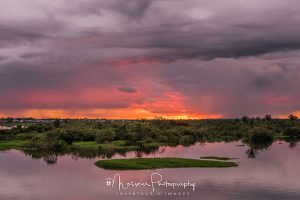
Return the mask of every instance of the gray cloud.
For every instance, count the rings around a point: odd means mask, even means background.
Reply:
[[[20,29],[17,27],[13,27],[0,25],[0,47],[7,47],[14,46],[20,44],[26,45],[39,39],[44,39],[48,37],[42,33],[37,32],[33,32],[33,30],[31,29]]]
[[[141,0],[111,1],[100,1],[90,0],[69,6],[68,0],[61,0],[52,5],[36,2],[30,4],[35,4],[44,9],[43,18],[37,21],[33,16],[40,10],[30,9],[32,16],[20,23],[21,18],[9,23],[5,23],[4,18],[0,27],[1,36],[0,41],[1,46],[14,46],[21,43],[34,45],[34,41],[42,39],[53,39],[47,46],[48,50],[55,48],[69,47],[73,43],[68,41],[93,41],[89,44],[80,48],[98,47],[103,48],[126,48],[147,49],[146,56],[166,62],[170,62],[179,59],[190,59],[194,58],[207,59],[212,59],[220,57],[231,57],[236,58],[246,56],[258,55],[271,52],[284,51],[299,49],[300,45],[299,12],[299,2],[291,0],[286,1],[280,0],[272,6],[268,6],[263,2],[243,3],[246,7],[240,7],[241,1],[231,0],[226,3],[232,7],[216,5],[217,1],[189,1],[185,2],[177,1],[145,1]],[[121,16],[127,16],[129,21]],[[13,9],[7,5],[8,9]]]
[[[129,93],[136,93],[137,91],[134,87],[128,86],[122,86],[124,87],[119,87],[118,90],[122,92]]]
[[[222,113],[227,117],[238,117],[242,115],[259,115],[263,116],[266,112],[275,115],[279,113],[292,113],[299,109],[300,105],[297,99],[300,97],[300,93],[297,86],[300,78],[300,73],[299,64],[295,65],[291,64],[297,59],[295,58],[286,63],[285,67],[279,66],[275,63],[282,62],[276,59],[272,60],[267,60],[260,58],[251,57],[242,59],[219,59],[211,61],[201,61],[179,62],[162,71],[162,79],[165,84],[173,87],[175,91],[179,91],[187,97],[185,101],[191,110],[201,111],[205,113]],[[188,65],[189,70],[185,70]]]

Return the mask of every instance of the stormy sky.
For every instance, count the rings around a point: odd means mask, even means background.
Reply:
[[[294,0],[175,0],[84,0],[80,1],[68,0],[0,0],[0,116],[49,117],[131,118],[144,118],[158,116],[173,118],[233,118],[245,115],[258,116],[269,114],[278,117],[284,117],[292,113],[300,115],[300,0]]]

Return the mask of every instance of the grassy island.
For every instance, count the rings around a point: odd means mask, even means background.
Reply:
[[[143,170],[148,169],[171,168],[196,168],[200,167],[211,168],[231,167],[235,167],[239,165],[238,164],[234,162],[225,161],[209,160],[203,160],[180,158],[135,158],[133,159],[120,159],[102,160],[98,161],[95,163],[98,167],[106,169],[115,170]]]
[[[204,156],[199,158],[203,159],[207,159],[216,160],[221,160],[225,161],[235,159],[235,158],[224,157],[214,156]]]

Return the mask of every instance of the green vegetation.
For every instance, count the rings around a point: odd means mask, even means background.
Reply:
[[[23,146],[25,145],[26,141],[18,140],[12,140],[10,141],[0,141],[0,150],[18,149],[19,149]]]
[[[275,137],[270,130],[267,129],[262,127],[256,127],[250,130],[249,131],[248,137],[244,139],[244,142],[249,144],[249,146],[255,149],[263,149],[267,148],[272,145],[273,141]]]
[[[205,157],[201,157],[201,159],[208,159],[219,160],[223,160],[224,161],[234,159],[234,158],[225,157],[211,156],[203,156]]]
[[[300,135],[300,128],[298,127],[289,127],[285,128],[285,129],[283,134],[288,137],[295,138],[299,137]]]
[[[110,143],[100,144],[94,141],[89,141],[91,142],[76,142],[70,147],[77,149],[99,149],[97,150],[108,149],[119,150],[123,149],[130,150],[137,150],[138,148],[138,146],[126,146],[126,141],[114,141]]]
[[[254,157],[256,150],[265,149],[269,147],[275,140],[284,140],[290,143],[291,148],[295,147],[296,142],[300,141],[300,121],[296,116],[291,115],[286,119],[273,119],[269,114],[262,118],[252,118],[245,116],[239,119],[199,120],[167,120],[160,118],[152,120],[105,120],[75,119],[60,119],[38,120],[30,118],[17,120],[10,118],[0,119],[0,125],[14,127],[9,130],[0,130],[0,149],[20,149],[27,152],[36,150],[40,152],[59,154],[70,153],[81,156],[83,155],[88,157],[101,155],[108,158],[117,153],[124,154],[128,151],[136,151],[138,156],[144,153],[147,154],[157,150],[161,146],[172,146],[181,145],[188,146],[198,142],[218,142],[223,141],[228,142],[242,140],[249,148],[249,157]]]
[[[122,159],[102,160],[98,161],[95,163],[98,167],[106,169],[117,170],[143,170],[147,169],[170,168],[188,168],[203,167],[207,168],[218,167],[218,168],[223,167],[234,167],[238,166],[238,164],[234,162],[223,161],[211,160],[198,160],[194,159],[176,158],[136,158],[132,159]]]
[[[109,143],[113,141],[115,137],[115,133],[113,129],[103,129],[101,130],[97,130],[96,133],[96,139],[95,137],[96,142],[100,144],[103,143]]]

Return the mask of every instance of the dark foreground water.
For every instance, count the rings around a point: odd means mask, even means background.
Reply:
[[[21,152],[14,150],[0,152],[0,200],[62,200],[137,199],[202,199],[206,200],[215,199],[226,200],[239,199],[264,199],[281,199],[300,199],[300,144],[296,146],[283,142],[276,142],[266,150],[260,151],[253,151],[246,146],[239,146],[242,142],[233,142],[231,143],[213,143],[199,144],[189,147],[179,146],[175,148],[168,147],[160,148],[159,151],[145,156],[150,157],[180,157],[197,158],[210,155],[235,157],[240,164],[238,168],[210,169],[199,168],[187,169],[173,169],[130,171],[114,171],[99,169],[93,163],[100,158],[90,159],[79,158],[69,155],[59,157],[57,163],[52,165],[47,164],[43,159],[34,159]],[[118,173],[123,183],[133,181],[137,183],[151,182],[151,174],[156,180],[160,177],[165,181],[176,183],[189,181],[196,184],[194,192],[191,186],[186,188],[178,187],[173,188],[154,185],[154,193],[152,187],[146,186],[131,187],[127,190],[119,189],[117,180],[112,188],[108,178],[112,178]],[[136,157],[136,152],[126,153],[126,157]],[[117,154],[115,158],[124,157]]]

